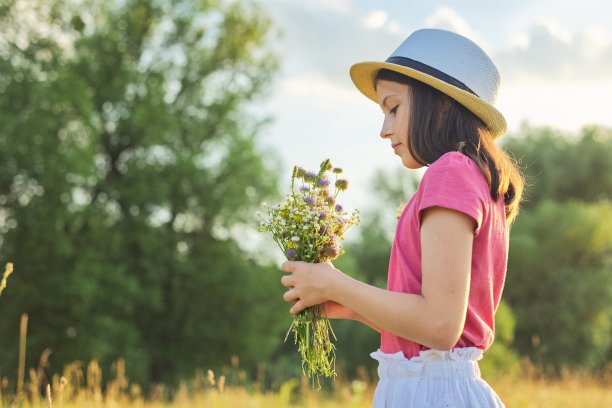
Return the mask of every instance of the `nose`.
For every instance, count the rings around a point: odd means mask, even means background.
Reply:
[[[391,120],[388,120],[388,116],[385,116],[382,127],[380,131],[380,137],[384,139],[390,137],[392,134],[392,124]]]

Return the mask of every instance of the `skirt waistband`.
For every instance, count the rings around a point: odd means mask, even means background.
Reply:
[[[468,347],[466,348],[459,348],[447,351],[433,350],[422,351],[420,355],[409,359],[405,357],[401,351],[393,354],[384,353],[379,350],[371,353],[371,357],[379,361],[378,374],[380,379],[391,378],[419,377],[456,378],[480,378],[480,370],[477,362],[482,358],[482,350],[474,347]]]

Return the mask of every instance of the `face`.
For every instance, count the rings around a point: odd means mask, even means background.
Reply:
[[[384,114],[384,121],[380,134],[381,138],[389,140],[390,146],[401,159],[404,166],[411,169],[417,169],[423,166],[411,156],[407,146],[408,140],[408,128],[410,112],[410,105],[409,86],[395,82],[383,80],[379,80],[376,85],[377,100]]]

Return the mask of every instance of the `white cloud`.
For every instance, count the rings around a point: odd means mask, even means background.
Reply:
[[[380,29],[369,30],[364,27],[363,15],[353,12],[346,14],[325,13],[313,9],[304,2],[282,2],[269,9],[274,19],[285,34],[278,45],[286,71],[294,75],[310,74],[352,89],[353,87],[348,72],[351,65],[357,62],[369,60],[384,60],[403,40],[398,24],[388,20],[384,12],[373,15],[369,24]]]
[[[401,26],[398,22],[394,20],[390,20],[388,24],[387,23],[387,28],[390,33],[398,35],[405,36],[407,35],[404,31]]]
[[[382,28],[388,20],[388,13],[383,10],[377,10],[373,11],[366,16],[363,21],[363,25],[366,29],[371,30],[376,30]]]
[[[295,97],[303,97],[308,98],[313,97],[328,101],[334,100],[338,103],[352,103],[357,94],[354,89],[349,89],[338,84],[316,76],[305,74],[307,75],[303,75],[289,78],[281,82],[281,92],[286,93]]]
[[[388,11],[382,10],[375,10],[366,15],[362,20],[362,25],[365,29],[369,31],[373,31],[383,29],[387,31],[388,33],[399,36],[404,37],[406,34],[402,28],[398,21],[390,19]]]
[[[327,8],[334,11],[341,13],[345,13],[349,12],[352,8],[350,0],[317,0],[318,3]]]
[[[586,56],[592,57],[596,57],[600,54],[606,52],[606,48],[610,48],[612,44],[611,40],[606,34],[602,27],[598,26],[588,26],[582,33],[583,40],[585,48],[584,51]]]
[[[590,26],[577,33],[570,33],[563,30],[559,24],[549,19],[538,21],[527,33],[518,34],[510,48],[497,53],[494,57],[505,80],[512,82],[519,82],[531,78],[549,82],[556,81],[589,81],[601,79],[612,79],[612,44],[607,38],[602,28],[597,26]]]
[[[513,48],[524,49],[528,48],[530,44],[530,40],[529,36],[523,33],[519,34],[515,34],[510,40],[510,47]]]
[[[468,38],[475,42],[484,49],[487,50],[487,46],[480,36],[474,32],[467,20],[458,14],[452,9],[448,7],[440,6],[442,7],[437,7],[433,14],[426,18],[425,23],[426,27],[444,29],[455,32]]]
[[[553,36],[559,40],[568,44],[571,40],[571,33],[565,30],[561,24],[557,21],[549,17],[539,17],[536,21],[536,25],[543,27]]]
[[[283,2],[298,4],[303,7],[306,7],[312,10],[325,11],[331,11],[340,14],[345,14],[350,12],[352,8],[351,0],[309,0],[305,1],[301,0],[286,0]],[[284,0],[277,0],[278,3]]]

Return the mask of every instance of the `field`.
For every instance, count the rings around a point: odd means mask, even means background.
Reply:
[[[235,386],[226,385],[224,377],[216,378],[212,372],[201,373],[188,383],[182,384],[168,399],[168,392],[161,386],[153,388],[150,397],[144,398],[138,385],[129,384],[123,373],[123,365],[120,361],[114,368],[115,378],[108,382],[102,392],[102,372],[96,363],[92,361],[84,371],[77,365],[67,368],[65,374],[69,378],[55,376],[47,389],[52,395],[45,397],[34,391],[44,387],[39,387],[36,370],[30,370],[30,381],[24,383],[20,396],[8,395],[8,383],[4,380],[2,388],[4,395],[0,404],[0,408],[17,407],[29,408],[56,407],[74,408],[81,407],[171,408],[175,407],[216,408],[244,407],[249,408],[306,407],[369,407],[374,386],[363,381],[336,381],[327,389],[318,391],[304,380],[291,379],[283,383],[276,392],[257,391],[257,385]],[[542,378],[541,374],[525,370],[521,376],[499,377],[488,382],[494,387],[508,407],[535,408],[559,408],[570,407],[593,408],[612,407],[612,382],[609,376],[597,378],[568,373],[555,380]]]

